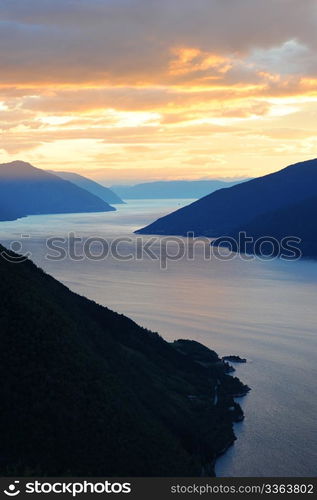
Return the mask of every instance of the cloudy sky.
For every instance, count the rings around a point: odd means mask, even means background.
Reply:
[[[107,182],[136,182],[142,180],[255,176],[276,170],[291,163],[317,156],[317,0],[0,0],[0,163],[21,159],[40,167],[76,171]]]

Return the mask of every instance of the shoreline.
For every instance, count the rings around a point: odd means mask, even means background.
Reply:
[[[192,395],[188,396],[194,409],[199,412],[197,416],[200,417],[205,414],[205,420],[210,414],[210,421],[214,421],[214,428],[208,430],[208,421],[203,431],[206,436],[206,441],[201,452],[201,476],[216,477],[215,466],[217,459],[227,451],[234,443],[237,439],[234,429],[234,424],[244,421],[245,416],[240,404],[234,399],[246,396],[252,388],[242,383],[240,379],[232,375],[234,368],[227,362],[223,358],[219,358],[217,354],[196,341],[184,340],[177,340],[172,344],[191,361],[193,361],[198,364],[206,370],[206,374],[212,386],[212,393],[210,398],[206,395]]]

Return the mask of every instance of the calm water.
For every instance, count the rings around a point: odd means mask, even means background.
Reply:
[[[35,216],[12,222],[0,223],[0,239],[7,245],[14,239],[21,241],[21,234],[29,234],[30,238],[23,238],[23,250],[30,251],[35,262],[75,291],[129,316],[144,326],[160,332],[166,339],[193,338],[216,350],[220,355],[237,354],[248,358],[248,364],[237,366],[237,375],[252,387],[252,392],[242,401],[247,419],[236,427],[238,441],[217,463],[218,476],[316,476],[317,454],[317,371],[316,367],[317,337],[316,327],[317,311],[317,263],[312,261],[295,262],[271,261],[243,261],[238,257],[229,261],[203,260],[203,245],[197,245],[194,260],[188,261],[185,257],[178,261],[169,262],[166,270],[162,270],[158,261],[146,257],[136,262],[136,237],[132,235],[132,231],[187,202],[183,200],[143,201],[137,200],[119,208],[118,212],[102,214]],[[122,254],[135,256],[132,260],[120,261],[109,257],[102,260],[74,260],[51,261],[46,259],[45,237],[50,236],[64,237],[71,231],[84,238],[91,236],[102,237],[110,241],[119,236],[133,239],[120,243],[118,248]],[[95,255],[102,249],[97,243],[90,248]],[[160,239],[151,248],[159,254]],[[82,244],[78,243],[75,251],[81,255]],[[170,244],[170,251],[175,250],[175,244]]]

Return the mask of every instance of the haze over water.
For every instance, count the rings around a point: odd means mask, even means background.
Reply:
[[[179,338],[194,339],[217,351],[220,355],[235,354],[248,358],[247,365],[238,365],[236,374],[253,389],[242,401],[246,419],[235,427],[239,441],[217,462],[217,474],[221,476],[315,476],[317,459],[316,415],[317,411],[316,354],[317,261],[288,262],[277,260],[263,262],[258,259],[247,261],[237,258],[227,261],[203,259],[203,245],[196,246],[195,259],[168,262],[167,270],[161,270],[159,261],[148,259],[119,261],[110,257],[102,261],[85,259],[76,261],[67,258],[61,261],[46,260],[45,240],[47,236],[65,237],[71,231],[78,237],[98,236],[111,240],[117,237],[133,238],[120,244],[120,252],[125,255],[136,252],[134,231],[180,205],[188,204],[188,200],[160,200],[144,201],[138,200],[121,207],[114,213],[58,215],[29,217],[17,221],[0,223],[0,236],[3,243],[8,245],[11,240],[20,240],[21,234],[31,236],[23,239],[23,250],[32,252],[32,260],[73,290],[132,318],[140,324],[158,332],[168,340]],[[159,241],[152,247],[158,251]]]

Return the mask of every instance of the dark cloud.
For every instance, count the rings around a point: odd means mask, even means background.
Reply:
[[[209,0],[115,0],[29,0],[25,3],[18,0],[3,0],[0,4],[0,58],[2,82],[107,82],[129,82],[140,83],[150,81],[164,82],[168,65],[172,58],[171,47],[195,47],[208,52],[214,52],[243,58],[255,50],[267,50],[281,46],[291,40],[295,40],[309,51],[317,49],[316,13],[317,5],[315,0]],[[301,54],[292,54],[295,72]],[[266,59],[262,52],[260,58],[263,65],[269,65],[275,61]]]

